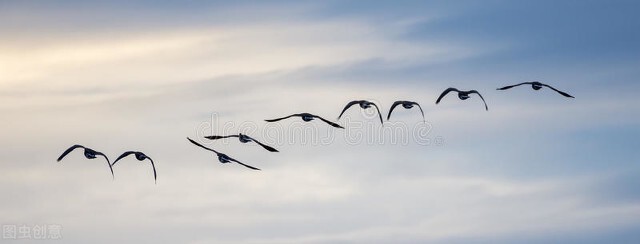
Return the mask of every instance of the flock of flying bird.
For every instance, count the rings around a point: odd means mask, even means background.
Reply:
[[[105,154],[80,145],[73,145],[62,153],[62,155],[56,160],[59,162],[68,154],[76,149],[80,148],[84,150],[84,156],[88,159],[94,159],[98,156],[104,157],[110,169],[113,179],[114,177],[113,166],[119,161],[128,156],[133,154],[138,161],[149,160],[153,169],[154,181],[158,180],[154,162],[152,159],[142,152],[136,151],[129,151],[122,153],[112,164]],[[479,92],[475,90],[471,90],[465,91],[454,88],[448,88],[440,94],[435,103],[439,104],[444,97],[451,92],[457,92],[459,100],[465,100],[469,98],[471,94],[477,94],[483,102],[487,111],[489,110],[485,100]],[[338,124],[330,121],[319,116],[308,113],[299,113],[280,118],[264,120],[267,122],[275,122],[293,117],[300,117],[303,121],[307,122],[318,119],[336,128],[345,128]],[[214,135],[205,137],[206,139],[215,140],[234,137],[237,137],[241,143],[254,142],[270,152],[279,152],[274,148],[264,144],[249,136],[241,133],[237,135],[230,135],[222,136]],[[234,162],[254,170],[261,170],[257,168],[243,163],[225,154],[205,146],[187,137],[188,141],[199,147],[212,152],[216,154],[220,163],[227,163]],[[532,81],[498,88],[497,90],[505,90],[522,85],[531,85],[533,90],[539,90],[544,87],[549,88],[566,97],[573,98],[574,97],[549,85],[536,81]],[[376,104],[372,102],[364,100],[356,100],[348,103],[344,108],[338,117],[338,121],[341,118],[345,111],[354,105],[358,104],[363,109],[367,109],[373,106],[377,111],[381,124],[383,120],[380,110]],[[416,106],[420,109],[424,122],[426,122],[422,108],[417,102],[409,101],[395,101],[391,107],[387,116],[388,121],[394,109],[399,105],[406,109],[410,109]]]

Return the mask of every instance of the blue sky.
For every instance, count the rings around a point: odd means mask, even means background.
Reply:
[[[637,14],[640,4],[633,1],[247,1],[230,3],[222,1],[111,1],[107,3],[80,1],[2,1],[0,5],[0,95],[0,135],[0,182],[0,225],[57,224],[63,226],[63,241],[73,243],[153,242],[212,243],[369,243],[636,243],[640,241],[639,142],[640,110],[636,96],[640,74],[640,18]],[[347,102],[354,99],[371,99],[380,105],[384,115],[395,100],[414,100],[423,106],[428,123],[423,125],[416,110],[397,110],[383,129],[368,111],[348,110],[339,122],[350,129],[334,130],[321,123],[300,123],[292,120],[270,125],[262,120],[307,111],[334,120]],[[257,146],[232,140],[219,142],[199,141],[264,170],[254,173],[237,165],[221,164],[209,153],[192,146],[184,138],[244,131],[282,151],[270,154]],[[113,159],[126,150],[141,150],[157,163],[158,183],[154,186],[149,166],[131,159],[114,166],[114,181],[101,161],[85,159],[77,152],[60,163],[54,162],[61,152],[76,142],[103,152]],[[488,113],[476,96],[463,102],[452,96],[435,105],[438,93],[450,86],[480,91],[488,102]],[[536,92],[525,86],[498,92],[497,87],[532,80],[546,82],[577,97],[569,100],[546,88]],[[404,126],[410,130],[391,133],[384,130]],[[421,132],[422,140],[407,138]],[[392,139],[407,139],[405,143],[394,143]],[[358,135],[367,140],[354,142]]]

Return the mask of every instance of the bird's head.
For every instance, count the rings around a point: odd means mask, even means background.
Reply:
[[[229,163],[231,161],[229,156],[228,156],[225,154],[220,153],[219,155],[218,153],[218,160],[222,163]]]
[[[464,100],[468,99],[469,98],[469,94],[465,92],[459,92],[458,95],[459,99]]]
[[[531,83],[533,89],[536,90],[540,90],[543,86],[543,84],[537,81],[535,81]]]
[[[87,159],[92,159],[96,158],[96,153],[95,151],[91,149],[85,148],[84,155]]]
[[[134,154],[136,155],[135,156],[137,160],[141,161],[146,159],[148,157],[145,154],[138,152]]]
[[[362,109],[366,109],[371,107],[372,105],[372,103],[367,101],[364,101],[360,103],[359,104]]]
[[[414,105],[411,103],[402,103],[402,106],[406,109],[411,109]]]
[[[315,118],[310,114],[303,114],[301,117],[303,121],[308,122],[313,120]]]
[[[239,141],[243,143],[246,143],[252,140],[248,137],[248,136],[241,133],[240,132],[238,139],[239,137]]]

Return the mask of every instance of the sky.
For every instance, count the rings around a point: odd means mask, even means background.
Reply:
[[[232,1],[8,1],[0,1],[0,189],[0,223],[3,227],[3,242],[43,243],[32,235],[23,239],[6,238],[7,227],[61,226],[59,239],[48,238],[47,242],[82,243],[611,243],[640,243],[640,142],[640,107],[636,96],[640,74],[640,3],[633,1]],[[141,150],[154,160],[158,175],[155,185],[149,162],[126,158],[114,166],[114,180],[102,159],[88,160],[77,150],[58,163],[55,159],[74,143],[105,153],[112,161],[124,151]],[[204,135],[245,133],[280,150],[274,154],[252,143],[242,144],[235,138],[209,142]],[[436,105],[437,96],[448,87],[479,90],[490,107],[487,112],[477,96],[461,101],[452,94]],[[338,130],[316,120],[305,124],[296,118],[268,124],[265,120],[303,112],[313,113],[347,127]],[[188,143],[186,136],[261,170],[253,171],[236,164],[220,164],[214,154]],[[501,92],[495,88],[538,79],[576,97],[568,99],[546,88],[536,91],[525,85]],[[378,104],[386,121],[381,125],[373,110],[351,107],[339,121],[338,115],[350,100],[368,99]],[[424,109],[426,124],[416,109],[397,108],[388,122],[385,117],[395,100],[417,101]]]

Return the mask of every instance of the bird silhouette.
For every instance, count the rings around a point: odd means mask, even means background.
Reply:
[[[136,159],[139,161],[144,161],[142,160],[148,159],[151,163],[153,169],[154,177],[154,181],[157,182],[157,175],[155,166],[153,160],[145,154],[141,152],[135,151],[129,151],[125,152],[118,157],[111,166],[113,167],[117,162],[123,158],[128,156],[132,154],[134,154]]]
[[[462,91],[455,88],[449,88],[444,91],[441,94],[438,98],[436,102],[437,105],[445,95],[446,96],[449,92],[450,92],[454,91],[458,93],[458,96],[460,100],[465,100],[469,98],[470,97],[469,95],[473,93],[477,94],[482,100],[485,106],[485,108],[488,112],[488,107],[485,100],[484,99],[481,94],[477,91],[476,90]]]
[[[378,107],[375,103],[365,100],[356,100],[349,102],[344,108],[338,117],[338,121],[340,118],[344,113],[347,109],[356,104],[358,104],[361,108],[362,109],[367,109],[373,106],[375,107],[379,116],[380,122],[383,123],[383,121],[382,116]]]
[[[313,120],[317,118],[334,127],[338,128],[342,128],[344,129],[345,128],[337,124],[327,120],[319,116],[308,113],[298,113],[300,114],[295,114],[280,118],[274,119],[264,120],[267,122],[274,122],[292,117],[301,117],[303,121],[308,122]]]
[[[389,112],[388,115],[387,119],[388,121],[393,111],[398,105],[402,105],[405,109],[410,109],[414,107],[412,106],[418,106],[419,110],[420,109],[423,119],[423,120],[426,124],[426,121],[424,117],[424,113],[421,107],[417,102],[409,101],[396,101],[391,107]]]
[[[218,152],[215,150],[204,146],[198,143],[187,137],[188,140],[192,143],[200,147],[213,152],[218,156],[218,160],[222,163],[227,163],[234,162],[244,166],[251,169],[256,170],[260,170],[260,169],[247,165],[236,160],[232,158],[225,154]]]
[[[253,138],[241,133],[237,134],[239,135],[216,136],[205,136],[205,138],[212,140],[234,137],[238,137],[240,142],[243,143],[247,143],[252,141],[263,147],[265,149],[272,152],[277,152],[279,151],[274,148],[269,146],[262,143],[258,141]]]
[[[110,169],[112,176],[114,179],[114,175],[113,171],[112,166],[107,157],[107,156],[102,153],[86,147],[77,144],[72,146],[63,152],[62,155],[56,160],[59,162],[68,154],[74,150],[78,148],[80,148],[84,149],[84,156],[88,159],[95,159],[98,155],[104,157],[106,160]]]
[[[549,85],[536,81],[532,81],[534,82],[524,82],[519,84],[507,86],[501,88],[497,88],[497,90],[505,90],[518,86],[527,84],[531,85],[533,90],[539,90],[543,87],[547,87],[566,97],[573,98],[575,98],[574,97]]]

